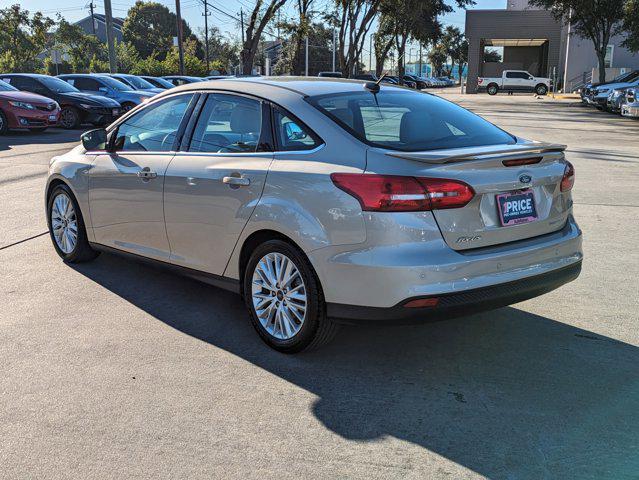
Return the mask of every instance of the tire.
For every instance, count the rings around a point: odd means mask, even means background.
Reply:
[[[548,91],[548,87],[547,86],[543,84],[540,84],[535,87],[535,93],[540,96],[542,96],[546,95]]]
[[[80,118],[79,112],[75,108],[71,107],[64,107],[61,112],[60,117],[60,123],[64,129],[75,129],[79,128],[81,123]]]
[[[490,95],[495,95],[498,93],[499,89],[499,87],[495,84],[489,84],[487,87],[487,93]]]
[[[9,130],[8,125],[8,121],[5,114],[0,109],[0,135],[2,135],[7,134]]]
[[[92,249],[88,242],[85,225],[78,203],[68,186],[62,184],[54,187],[47,200],[47,220],[51,239],[58,255],[67,263],[79,263],[93,260],[100,253]],[[73,239],[73,225],[75,225],[75,241],[72,245],[69,239]],[[66,202],[69,202],[73,210],[71,213],[66,207]],[[54,226],[58,227],[54,233]]]
[[[245,269],[243,283],[244,300],[249,312],[252,324],[264,342],[272,348],[283,353],[295,353],[320,347],[330,341],[335,335],[339,326],[326,316],[326,307],[320,283],[307,257],[297,248],[281,240],[270,240],[261,244],[253,251]],[[298,272],[289,276],[288,282],[284,273],[285,286],[265,281],[264,271],[268,271],[267,264],[273,272],[277,259],[284,272]],[[286,262],[290,262],[293,267],[289,270]],[[300,300],[300,296],[304,298],[305,302]],[[305,305],[304,312],[300,307]],[[275,283],[275,277],[270,276]],[[274,310],[276,304],[278,309]]]

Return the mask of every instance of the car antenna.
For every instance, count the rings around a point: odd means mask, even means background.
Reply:
[[[384,79],[388,72],[384,72],[377,81],[373,82],[366,82],[364,86],[364,88],[370,91],[371,93],[376,94],[380,91],[380,82]]]

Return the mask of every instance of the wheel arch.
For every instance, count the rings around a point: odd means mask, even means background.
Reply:
[[[544,87],[548,92],[549,88],[548,85],[542,82],[536,84],[534,88],[535,93],[539,87]]]

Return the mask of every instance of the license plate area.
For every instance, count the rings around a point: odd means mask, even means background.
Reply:
[[[509,226],[532,222],[538,219],[533,191],[530,189],[525,189],[496,195],[496,200],[500,221],[502,226]]]

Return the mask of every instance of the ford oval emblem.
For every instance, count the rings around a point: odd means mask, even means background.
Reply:
[[[519,176],[519,181],[522,183],[527,184],[531,182],[532,181],[532,177],[531,176],[526,174],[523,174]]]

